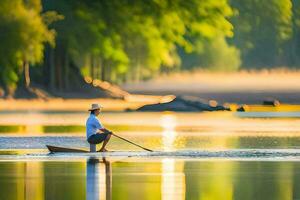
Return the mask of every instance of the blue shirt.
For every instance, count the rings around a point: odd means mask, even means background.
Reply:
[[[87,139],[92,135],[97,133],[98,130],[104,128],[98,119],[94,114],[90,114],[90,115],[86,122],[86,135]]]

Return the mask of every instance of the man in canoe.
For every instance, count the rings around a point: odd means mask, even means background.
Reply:
[[[102,142],[104,143],[99,151],[103,152],[108,150],[106,149],[105,148],[105,147],[110,139],[111,135],[111,132],[103,127],[97,117],[100,113],[102,107],[98,104],[92,104],[90,110],[89,108],[90,114],[90,115],[86,122],[86,131],[87,141],[91,144],[99,144]]]

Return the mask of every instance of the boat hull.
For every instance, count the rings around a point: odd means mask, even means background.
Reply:
[[[46,145],[46,146],[51,153],[60,152],[64,152],[79,153],[85,153],[89,152],[89,151],[81,149],[77,149],[69,148],[54,146],[50,145]]]

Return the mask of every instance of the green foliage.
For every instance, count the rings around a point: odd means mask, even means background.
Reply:
[[[54,31],[48,30],[43,21],[40,15],[40,1],[34,0],[29,1],[25,4],[22,0],[2,0],[0,6],[0,31],[1,29],[0,38],[1,43],[0,50],[0,74],[1,83],[11,90],[15,88],[22,69],[22,65],[24,61],[34,64],[41,62],[43,57],[44,43],[47,42],[54,43]]]
[[[224,71],[222,72],[230,71],[235,71],[239,69],[241,65],[240,54],[239,50],[236,47],[228,45],[224,37],[222,35],[211,41],[204,42],[202,47],[199,50],[199,51],[188,54],[181,52],[182,61],[182,65],[188,70],[198,68],[214,71]]]
[[[264,66],[271,66],[284,64],[285,50],[285,45],[292,35],[292,2],[289,0],[265,0],[261,1],[255,0],[231,0],[231,4],[237,13],[231,20],[234,27],[234,33],[235,35],[232,41],[232,44],[236,45],[241,51],[243,61],[245,65],[250,67],[257,66],[259,67]]]
[[[170,2],[165,0],[147,1],[139,0],[134,2],[114,0],[108,1],[72,1],[63,0],[59,1],[44,1],[44,6],[47,11],[54,10],[63,15],[65,20],[58,22],[53,26],[58,32],[57,42],[59,40],[79,66],[86,68],[92,64],[88,61],[90,56],[97,57],[102,61],[98,68],[106,69],[109,68],[110,76],[127,77],[127,80],[143,78],[154,74],[165,68],[172,68],[180,65],[180,58],[178,54],[178,46],[188,52],[196,52],[208,40],[213,40],[221,34],[225,36],[232,36],[232,27],[226,18],[233,13],[226,0],[222,0],[217,2],[213,0],[195,0],[185,1],[177,0]],[[87,73],[87,68],[80,71]]]
[[[292,36],[288,42],[288,44],[285,49],[287,57],[287,61],[290,66],[294,67],[299,68],[300,64],[300,19],[300,1],[298,0],[292,0],[292,27],[293,33],[292,31]]]
[[[238,70],[240,66],[249,68],[284,65],[297,66],[300,62],[300,27],[299,0],[185,0],[149,0],[124,1],[116,0],[78,0],[74,1],[68,0],[2,0],[0,6],[0,38],[2,43],[0,47],[0,84],[13,90],[17,85],[22,72],[22,65],[26,62],[33,66],[42,61],[46,52],[46,63],[42,73],[49,77],[50,86],[61,90],[63,82],[66,86],[71,72],[80,71],[82,76],[89,76],[93,79],[100,79],[117,83],[127,81],[150,78],[161,72],[199,67],[211,70],[226,71]],[[51,44],[51,48],[44,50],[45,43]],[[74,70],[74,65],[80,68]]]
[[[232,16],[233,12],[226,1],[200,1],[199,6],[192,14],[189,18],[196,20],[190,23],[191,27],[189,38],[192,42],[192,48],[184,48],[185,52],[181,52],[182,62],[183,69],[199,68],[203,68],[211,70],[230,71],[239,69],[241,63],[240,58],[239,50],[233,46],[229,46],[224,38],[233,37],[233,27],[227,20],[227,18]],[[194,10],[190,6],[188,10]],[[198,16],[194,19],[193,16]]]
[[[215,40],[208,44],[203,53],[198,56],[198,59],[202,60],[202,66],[210,70],[217,71],[234,71],[238,70],[241,64],[240,55],[240,53],[238,49],[233,46],[229,46],[226,41],[224,37],[220,37],[215,39]]]

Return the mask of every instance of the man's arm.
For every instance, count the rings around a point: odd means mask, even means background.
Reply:
[[[101,134],[102,133],[113,133],[107,129],[103,127],[99,120],[97,120],[95,121],[96,125],[97,129],[99,130],[96,132]]]
[[[98,132],[101,133],[107,133],[111,134],[112,132],[105,128],[100,128]]]

